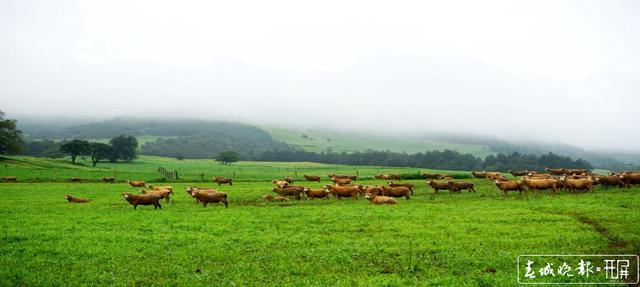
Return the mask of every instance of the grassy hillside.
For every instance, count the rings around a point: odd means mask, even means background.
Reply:
[[[54,169],[60,174],[96,179],[116,167],[118,172],[143,179],[154,179],[156,164],[179,169],[190,178],[197,178],[200,171],[227,173],[236,171],[240,179],[232,186],[215,187],[229,194],[229,209],[216,204],[203,209],[181,190],[188,184],[211,186],[208,182],[173,182],[177,192],[170,203],[163,202],[161,211],[142,205],[136,211],[122,199],[121,192],[136,190],[123,183],[0,183],[3,199],[0,203],[0,285],[78,285],[235,286],[239,285],[316,286],[399,286],[406,285],[471,286],[516,286],[516,257],[523,254],[640,254],[640,187],[619,190],[598,188],[592,193],[550,195],[546,193],[502,196],[490,181],[474,179],[478,193],[436,194],[420,180],[408,181],[416,185],[415,194],[410,200],[400,199],[397,206],[373,206],[363,199],[296,201],[280,204],[262,202],[261,195],[271,193],[269,178],[290,175],[293,170],[316,171],[321,175],[330,171],[350,172],[356,170],[368,174],[389,170],[372,167],[335,166],[310,163],[268,163],[244,162],[225,167],[208,160],[179,161],[165,158],[145,157],[134,163],[103,166],[97,170],[62,162],[19,157],[1,162],[0,175],[16,174],[26,179],[50,175]],[[89,198],[93,201],[84,205],[69,204],[62,197],[66,194]],[[383,184],[376,180],[360,180],[360,184]],[[315,188],[328,182],[317,183],[301,183]]]
[[[423,152],[431,150],[441,150],[448,149],[471,154],[475,156],[484,158],[485,156],[497,153],[492,151],[485,145],[456,143],[433,139],[402,137],[395,138],[369,135],[364,135],[315,130],[297,130],[267,127],[262,127],[276,140],[280,140],[292,145],[300,147],[307,151],[318,152],[330,150],[334,152],[340,152],[344,151],[348,152],[372,150],[388,150],[396,152],[403,152],[412,153]],[[306,139],[303,135],[307,135]]]

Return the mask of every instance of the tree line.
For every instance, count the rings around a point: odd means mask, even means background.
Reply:
[[[294,151],[282,150],[264,152],[251,159],[261,161],[272,161],[295,162],[305,161],[335,164],[409,167],[450,170],[486,170],[506,172],[510,170],[520,170],[543,171],[547,167],[553,167],[576,168],[592,170],[593,166],[587,161],[580,159],[576,160],[550,153],[539,156],[535,155],[526,155],[518,153],[490,155],[482,159],[472,155],[450,150],[421,152],[412,154],[384,151],[375,151],[344,153],[318,153],[299,150]]]
[[[51,140],[35,141],[26,142],[20,154],[38,157],[59,158],[67,155],[71,157],[71,161],[74,165],[78,156],[86,156],[90,158],[94,168],[101,160],[107,160],[111,162],[116,162],[119,160],[130,162],[137,158],[137,152],[138,142],[135,137],[126,135],[120,135],[109,140],[109,143],[97,142],[91,142],[86,140],[76,139],[68,141],[55,141]]]

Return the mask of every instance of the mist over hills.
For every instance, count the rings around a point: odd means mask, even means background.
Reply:
[[[87,123],[81,120],[53,120],[19,119],[18,124],[28,141],[49,139],[56,140],[76,138],[100,140],[126,134],[144,138],[139,151],[143,154],[174,157],[197,158],[212,158],[221,151],[234,150],[244,156],[252,156],[265,151],[280,150],[301,150],[317,152],[361,152],[371,150],[385,150],[410,153],[449,149],[483,158],[488,155],[502,153],[507,154],[515,152],[526,154],[541,155],[551,152],[556,154],[589,161],[597,168],[610,169],[621,169],[630,168],[640,163],[640,155],[633,154],[592,152],[568,144],[531,142],[512,142],[489,136],[466,135],[438,133],[400,136],[377,135],[365,133],[324,129],[299,129],[275,127],[260,127],[252,125],[223,121],[184,119],[148,119],[120,117],[107,120],[99,120]]]

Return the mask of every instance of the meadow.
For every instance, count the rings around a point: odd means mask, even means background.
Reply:
[[[333,172],[358,173],[365,178],[359,184],[384,184],[369,177],[381,171],[417,173],[418,169],[343,166],[308,163],[274,163],[242,162],[226,165],[206,160],[179,160],[144,156],[134,163],[101,164],[96,168],[80,165],[73,166],[61,160],[47,160],[24,157],[1,161],[0,176],[13,175],[18,177],[19,183],[0,183],[0,217],[0,286],[114,285],[119,286],[224,286],[252,285],[291,286],[309,285],[314,286],[516,286],[516,258],[522,254],[640,254],[640,187],[624,189],[598,187],[591,193],[549,195],[545,193],[508,194],[505,198],[490,181],[473,179],[478,193],[436,194],[421,180],[408,180],[416,185],[415,194],[410,200],[401,199],[397,206],[374,206],[364,199],[295,200],[280,204],[262,202],[262,195],[271,193],[270,179],[294,174],[311,173],[322,175]],[[171,202],[162,202],[162,210],[140,205],[136,211],[122,197],[121,193],[136,190],[121,181],[128,178],[159,182],[165,181],[156,171],[158,166],[179,170],[182,180],[170,183],[177,190]],[[233,186],[223,185],[217,189],[229,193],[229,208],[214,204],[206,208],[196,204],[183,190],[188,185],[214,186],[208,179],[213,175],[232,176],[234,171],[236,178]],[[92,199],[89,204],[69,204],[62,198],[66,194]],[[110,176],[115,168],[120,182],[113,184],[96,182],[103,176]],[[87,179],[82,183],[65,182],[70,175]],[[330,182],[326,180],[320,183],[298,182],[314,188]],[[453,174],[463,173],[458,171],[444,171]],[[206,184],[200,180],[204,172]]]

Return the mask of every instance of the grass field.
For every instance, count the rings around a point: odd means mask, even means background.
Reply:
[[[479,193],[435,194],[420,180],[410,181],[418,186],[411,200],[401,199],[398,206],[373,206],[363,199],[297,201],[281,204],[263,203],[260,196],[270,193],[271,186],[267,179],[288,174],[293,170],[318,170],[321,175],[331,171],[345,172],[356,169],[364,175],[390,169],[367,167],[331,166],[309,163],[240,163],[226,167],[210,161],[178,161],[171,159],[145,157],[131,164],[117,164],[118,172],[139,179],[159,178],[154,169],[159,163],[182,171],[187,181],[170,183],[176,187],[175,199],[158,210],[142,205],[136,211],[122,199],[121,193],[135,190],[125,184],[45,182],[46,176],[56,169],[59,176],[77,176],[95,180],[114,168],[106,164],[97,171],[88,167],[71,166],[63,162],[20,157],[2,164],[0,176],[15,175],[27,183],[0,183],[0,217],[0,285],[34,285],[209,286],[267,285],[360,286],[516,286],[516,257],[521,254],[640,254],[640,187],[619,190],[598,188],[592,193],[550,195],[546,193],[502,196],[492,184],[485,180],[473,180]],[[210,175],[216,168],[223,174],[237,168],[238,177],[233,186],[222,186],[218,189],[229,194],[230,204],[228,210],[218,204],[204,208],[197,204],[182,190],[188,184],[213,185],[188,181],[204,170]],[[90,198],[92,202],[85,204],[69,204],[62,197],[66,194]],[[375,184],[384,182],[366,179],[359,184]],[[317,187],[326,182],[305,185]]]

